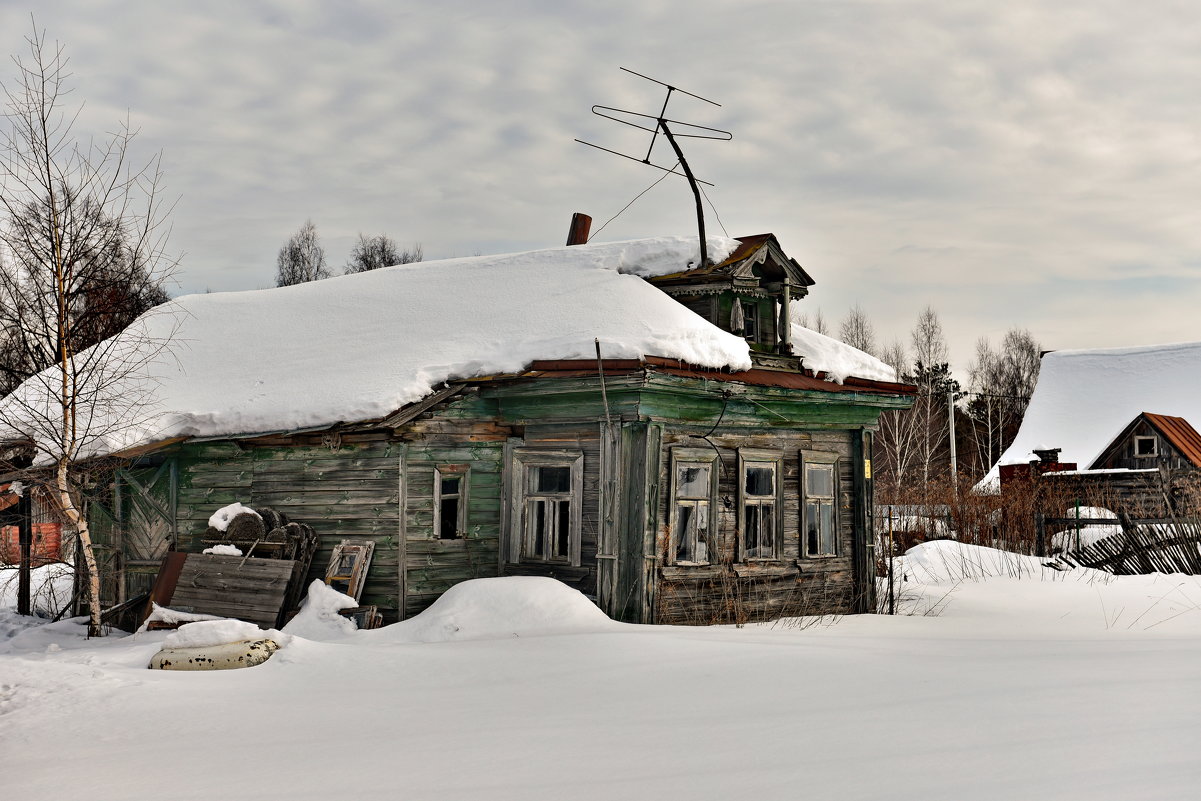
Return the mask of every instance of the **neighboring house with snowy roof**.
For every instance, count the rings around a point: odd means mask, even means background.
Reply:
[[[417,613],[459,580],[496,575],[547,575],[577,587],[613,617],[646,622],[712,622],[768,616],[789,611],[848,612],[873,608],[871,441],[882,411],[908,408],[914,388],[899,384],[889,367],[859,351],[791,323],[792,309],[814,282],[770,235],[708,241],[714,264],[695,267],[696,239],[666,238],[411,264],[278,289],[181,297],[173,314],[150,316],[134,325],[174,334],[171,359],[151,364],[156,414],[136,426],[118,427],[96,450],[129,458],[96,531],[123,545],[126,594],[146,588],[165,548],[199,552],[208,516],[230,502],[274,508],[314,528],[322,540],[313,573],[321,574],[333,547],[343,538],[371,540],[376,547],[363,598],[392,620]]]
[[[1043,356],[1038,382],[1017,436],[984,482],[993,481],[1039,459],[1034,452],[1058,449],[1057,464],[1044,475],[1077,487],[1082,492],[1112,495],[1115,503],[1162,509],[1161,469],[1189,473],[1201,469],[1201,439],[1192,422],[1201,421],[1201,342],[1131,348],[1054,351]]]

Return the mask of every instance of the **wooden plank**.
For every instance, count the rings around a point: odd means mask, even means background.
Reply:
[[[171,602],[174,608],[185,608],[197,613],[229,616],[271,627],[278,623],[293,568],[293,561],[196,554],[188,554],[181,570]]]

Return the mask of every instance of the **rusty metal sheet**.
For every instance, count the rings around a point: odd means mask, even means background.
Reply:
[[[1143,412],[1143,415],[1151,425],[1173,445],[1193,466],[1201,468],[1201,436],[1185,418]]]

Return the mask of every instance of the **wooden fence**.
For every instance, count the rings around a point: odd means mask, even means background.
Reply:
[[[1121,533],[1102,538],[1091,544],[1063,552],[1056,556],[1056,561],[1066,567],[1086,567],[1098,569],[1117,575],[1138,575],[1156,572],[1201,575],[1201,518],[1132,518],[1120,512],[1117,521],[1121,528]],[[1039,516],[1037,521],[1040,551],[1045,554],[1046,528],[1100,525],[1114,526],[1114,519],[1047,518]]]

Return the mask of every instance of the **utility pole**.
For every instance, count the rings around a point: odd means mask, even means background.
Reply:
[[[955,406],[954,391],[949,391],[947,396],[948,400],[948,416],[950,451],[950,466],[953,494],[957,500],[957,451],[955,421]]]

